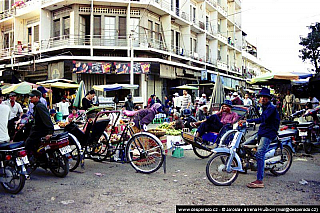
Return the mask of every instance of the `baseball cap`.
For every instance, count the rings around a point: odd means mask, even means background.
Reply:
[[[32,97],[36,96],[41,97],[42,95],[42,93],[38,90],[34,90],[36,89],[32,90],[29,94],[30,97]]]
[[[10,92],[9,97],[14,96],[16,96],[16,93],[14,92]]]

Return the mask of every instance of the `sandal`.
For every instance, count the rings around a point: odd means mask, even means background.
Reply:
[[[254,181],[250,183],[247,184],[247,187],[250,188],[264,188],[264,185],[262,181],[261,181],[255,180],[257,181]]]

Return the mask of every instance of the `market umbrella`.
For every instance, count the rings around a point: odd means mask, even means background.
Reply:
[[[192,90],[198,90],[198,88],[193,86],[183,85],[175,87],[177,89]]]
[[[26,94],[30,93],[31,89],[32,91],[32,86],[27,82],[23,82],[18,84],[13,84],[10,86],[2,90],[3,95],[4,94],[7,94],[11,92],[14,92],[20,94]]]
[[[74,100],[73,105],[74,106],[78,108],[82,108],[82,99],[85,97],[86,93],[85,85],[83,81],[81,79],[81,81],[78,88],[76,96]]]
[[[221,80],[219,72],[217,75],[217,79],[214,86],[210,101],[209,108],[209,112],[213,111],[212,110],[212,104],[214,103],[218,104],[222,104],[224,101],[225,96],[224,87]]]
[[[266,73],[256,77],[247,82],[251,84],[273,84],[278,83],[289,82],[290,84],[290,80],[298,80],[299,78],[299,76],[295,74],[289,73],[276,73],[270,72],[272,73]]]
[[[104,92],[105,91],[111,91],[123,89],[136,89],[140,86],[139,85],[123,84],[111,84],[107,85],[94,85],[92,88],[96,90]]]

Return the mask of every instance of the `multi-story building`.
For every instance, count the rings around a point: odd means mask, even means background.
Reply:
[[[88,89],[94,85],[114,83],[132,83],[141,85],[135,92],[134,96],[141,96],[145,102],[150,94],[155,94],[160,97],[171,93],[170,88],[176,86],[188,83],[196,83],[209,82],[214,79],[214,75],[218,73],[224,78],[224,84],[229,87],[244,86],[245,82],[244,70],[248,63],[255,63],[250,58],[243,59],[243,33],[241,29],[241,0],[85,0],[3,0],[0,4],[0,27],[1,31],[0,40],[0,67],[3,77],[13,75],[22,80],[32,82],[49,79],[60,78],[66,78],[78,81],[83,79]],[[128,74],[131,67],[134,75]]]

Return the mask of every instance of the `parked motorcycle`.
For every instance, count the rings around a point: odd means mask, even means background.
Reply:
[[[41,139],[41,144],[36,153],[34,153],[30,158],[30,166],[28,166],[29,170],[28,172],[31,173],[38,167],[41,167],[45,169],[50,169],[53,174],[58,177],[64,177],[68,174],[69,170],[69,163],[68,161],[72,159],[71,155],[68,153],[72,152],[72,151],[69,145],[68,132],[64,132],[53,136],[48,140],[44,138]]]
[[[255,161],[255,155],[258,145],[242,145],[245,141],[244,134],[247,125],[239,125],[237,129],[228,131],[222,138],[218,148],[213,149],[214,154],[207,164],[206,169],[206,174],[208,178],[214,185],[223,186],[230,185],[237,179],[239,172],[246,173],[248,169],[256,170]],[[296,152],[295,151],[292,145],[292,132],[280,131],[276,139],[270,143],[270,145],[265,156],[265,170],[270,170],[273,175],[283,175],[290,169],[292,162],[292,152]],[[234,134],[233,140],[229,144],[225,145],[225,139],[228,138],[230,134]]]
[[[80,154],[81,146],[79,142],[75,136],[70,133],[68,133],[68,140],[69,144],[68,145],[70,149],[71,147],[71,153],[70,151],[67,155],[69,159],[71,154],[71,156],[72,160],[69,160],[69,171],[71,171],[75,170],[78,166],[80,161],[81,153]],[[29,117],[27,116],[23,116],[23,118],[17,126],[15,136],[14,135],[13,141],[24,141],[29,137],[32,126],[33,120]],[[28,169],[31,170],[33,169]]]
[[[292,118],[300,117],[305,118],[309,116],[311,116],[313,121],[309,121],[299,122],[292,125],[294,127],[298,130],[298,135],[296,138],[296,148],[297,150],[298,146],[302,146],[305,153],[310,154],[313,146],[320,142],[320,133],[319,120],[317,114],[320,109],[320,108],[315,108],[317,109],[305,110],[306,109],[302,110],[296,112],[291,115]]]
[[[25,184],[25,180],[29,178],[29,176],[26,171],[25,165],[29,163],[26,150],[25,151],[23,146],[24,142],[17,142],[15,143],[0,143],[0,182],[5,191],[10,193],[15,194],[19,193],[23,188]]]

